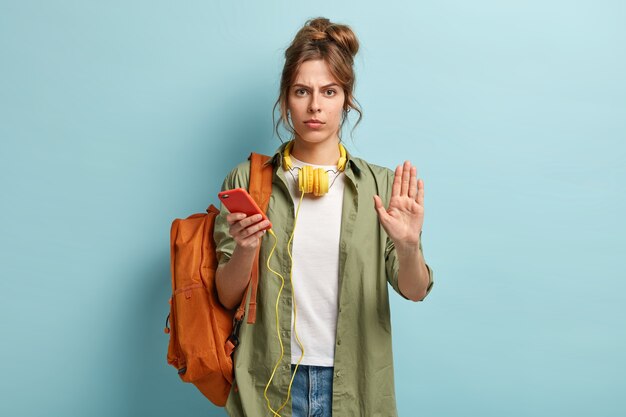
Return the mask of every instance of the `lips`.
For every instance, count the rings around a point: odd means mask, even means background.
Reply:
[[[316,129],[320,128],[323,124],[322,122],[316,121],[308,121],[303,123],[309,127],[309,128]]]

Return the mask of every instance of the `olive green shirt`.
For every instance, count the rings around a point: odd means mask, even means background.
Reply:
[[[338,300],[333,385],[332,414],[337,417],[396,417],[397,413],[395,394],[390,309],[387,283],[404,298],[398,286],[398,273],[399,265],[394,245],[379,222],[372,197],[377,193],[388,208],[394,176],[394,171],[352,156],[347,152],[347,163],[344,173],[347,178],[343,199],[339,252]],[[234,354],[235,376],[238,392],[231,389],[225,408],[230,417],[251,417],[274,416],[267,406],[264,391],[276,363],[281,355],[276,326],[276,303],[281,284],[281,279],[266,268],[267,260],[274,243],[274,237],[267,233],[262,237],[257,298],[256,324],[249,324],[244,320],[239,331],[240,343]],[[287,244],[294,227],[295,209],[282,166],[283,143],[268,163],[274,164],[272,191],[267,212],[278,241],[269,266],[286,278],[279,305],[279,330],[285,354],[266,393],[272,407],[275,411],[286,401],[291,377],[291,340],[292,294],[289,280],[291,263],[287,250]],[[223,205],[215,223],[214,236],[220,264],[228,262],[236,244],[230,235],[226,216],[229,212]],[[237,165],[225,178],[221,189],[247,188],[250,169],[249,160]],[[284,417],[291,417],[291,394],[287,405],[277,413]],[[433,270],[427,264],[430,280],[427,295],[433,286]]]

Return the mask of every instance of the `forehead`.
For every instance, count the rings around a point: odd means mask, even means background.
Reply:
[[[302,63],[295,75],[293,84],[316,85],[326,85],[332,83],[338,83],[330,71],[328,64],[323,60],[309,60]]]

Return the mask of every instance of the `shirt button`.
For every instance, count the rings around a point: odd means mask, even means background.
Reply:
[[[341,377],[341,372],[339,371],[336,372],[336,377]]]
[[[350,219],[352,220],[355,220],[356,219],[356,215],[357,214],[353,213],[350,215]]]
[[[344,249],[346,248],[346,242],[341,242],[341,248]]]
[[[340,345],[341,345],[341,340],[337,340],[337,344]]]

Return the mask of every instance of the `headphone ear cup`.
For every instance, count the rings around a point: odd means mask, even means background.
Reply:
[[[305,183],[304,185],[305,179],[305,168],[307,167],[301,167],[298,173],[298,182],[300,191],[304,193],[305,191]]]
[[[323,169],[319,169],[318,172],[318,195],[320,196],[326,194],[328,191],[328,175]]]
[[[313,192],[314,178],[315,173],[311,166],[306,165],[302,167],[299,173],[299,182],[301,189],[303,193],[309,193]]]
[[[314,191],[315,177],[315,171],[313,167],[309,166],[308,174],[307,178],[308,184],[307,190],[308,193],[312,193]]]
[[[321,189],[320,188],[320,169],[318,168],[314,171],[316,171],[316,174],[314,178],[315,183],[315,187],[314,191],[316,196],[320,196]]]
[[[329,192],[329,174],[322,168],[316,168],[307,165],[300,168],[298,175],[298,182],[299,190],[305,193],[312,193],[316,196],[322,196]]]

